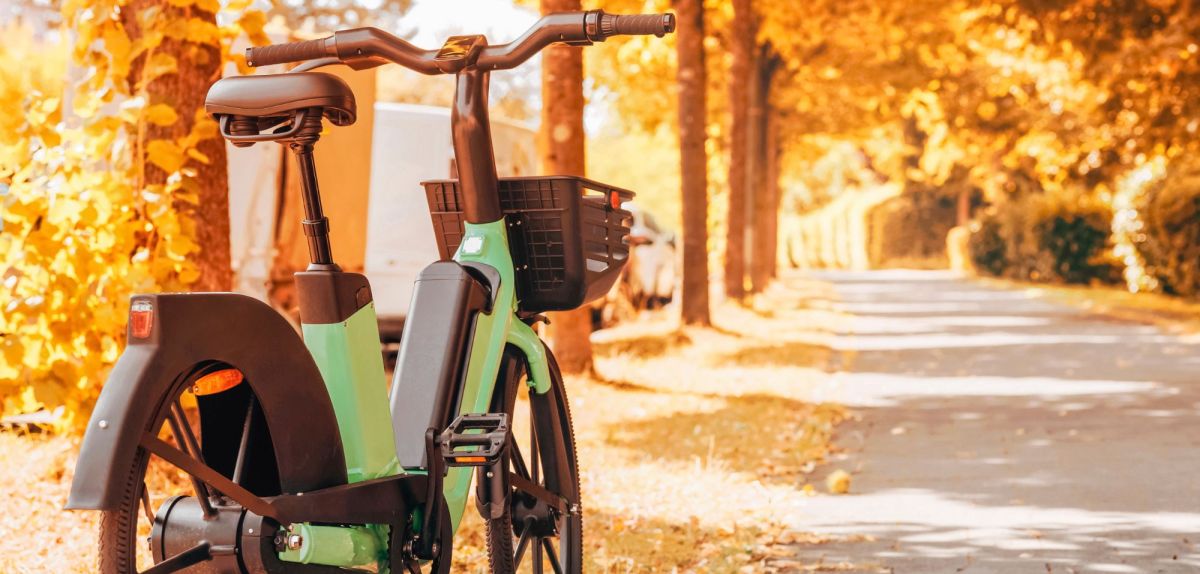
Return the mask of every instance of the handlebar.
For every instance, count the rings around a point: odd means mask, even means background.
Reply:
[[[544,16],[519,38],[511,43],[492,46],[482,45],[481,37],[452,37],[441,50],[425,50],[378,28],[362,28],[340,31],[327,38],[259,47],[247,48],[246,59],[249,66],[260,66],[317,60],[327,63],[341,62],[367,64],[382,61],[392,62],[421,73],[432,75],[457,72],[466,62],[486,71],[515,68],[550,44],[589,45],[617,35],[654,35],[660,37],[675,30],[674,14],[616,15],[595,11],[555,13]]]

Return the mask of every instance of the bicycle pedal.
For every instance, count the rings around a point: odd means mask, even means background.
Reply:
[[[439,441],[442,456],[448,467],[472,467],[487,466],[498,462],[504,453],[508,438],[508,417],[506,413],[462,414],[446,429],[441,433]]]

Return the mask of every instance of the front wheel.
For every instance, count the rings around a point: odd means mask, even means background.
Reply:
[[[513,476],[509,504],[500,518],[488,520],[488,548],[491,571],[496,574],[514,573],[526,563],[535,574],[545,573],[547,565],[555,574],[582,573],[582,513],[576,453],[569,407],[561,374],[553,357],[549,356],[552,385],[547,393],[540,395],[525,383],[524,359],[518,352],[508,352],[502,367],[491,411],[508,413],[512,431],[506,467]],[[528,390],[527,397],[520,397],[522,389]]]

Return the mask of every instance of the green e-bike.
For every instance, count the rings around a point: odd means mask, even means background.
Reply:
[[[128,344],[102,390],[84,439],[67,508],[101,510],[99,570],[106,574],[160,574],[169,572],[292,573],[448,571],[455,537],[474,479],[476,507],[485,519],[492,572],[512,572],[524,562],[534,571],[581,572],[582,511],[570,414],[562,381],[553,358],[532,328],[544,311],[573,309],[607,292],[628,257],[629,192],[576,177],[497,178],[489,125],[486,89],[490,72],[516,67],[550,44],[587,45],[620,34],[665,35],[675,28],[670,14],[621,16],[593,11],[547,15],[513,43],[491,46],[483,36],[453,36],[438,50],[423,50],[374,27],[340,31],[329,38],[249,49],[246,57],[251,66],[305,62],[287,74],[222,78],[209,91],[205,107],[235,147],[275,140],[291,148],[299,167],[311,266],[295,275],[303,337],[267,304],[233,293],[140,294],[131,298]],[[355,122],[355,96],[340,78],[310,70],[338,63],[361,69],[392,62],[426,74],[455,74],[457,82],[451,124],[458,179],[423,183],[442,258],[419,273],[389,395],[371,289],[364,276],[342,271],[333,261],[312,155],[326,120],[336,127]]]

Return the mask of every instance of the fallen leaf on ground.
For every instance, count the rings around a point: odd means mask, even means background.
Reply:
[[[844,470],[838,469],[833,472],[826,477],[826,486],[828,491],[832,494],[846,494],[849,492],[851,483],[851,475]]]

